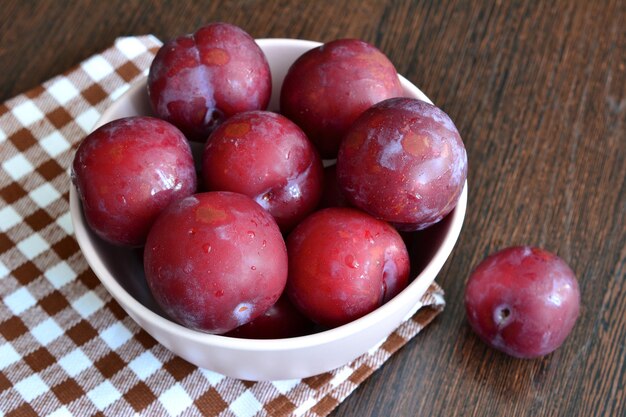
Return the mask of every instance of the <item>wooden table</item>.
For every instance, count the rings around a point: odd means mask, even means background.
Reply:
[[[382,1],[281,1],[147,2],[123,0],[69,2],[4,0],[0,8],[0,102],[27,90],[111,45],[118,35],[153,33],[163,40],[190,31],[209,21],[227,21],[245,28],[253,37],[290,37],[327,41],[342,37],[356,37],[374,44],[387,54],[400,72],[416,84],[456,122],[469,152],[469,206],[461,239],[438,279],[446,292],[447,308],[435,322],[397,354],[333,412],[337,416],[471,416],[626,416],[626,1],[475,2],[453,1],[432,2]],[[578,276],[582,294],[581,314],[572,334],[560,349],[544,358],[530,361],[513,359],[486,347],[468,328],[463,306],[464,285],[470,270],[488,253],[517,243],[544,247],[566,259]]]

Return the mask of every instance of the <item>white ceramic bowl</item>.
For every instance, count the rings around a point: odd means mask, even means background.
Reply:
[[[449,256],[459,235],[465,214],[467,199],[467,183],[459,202],[451,214],[429,234],[429,254],[421,263],[419,273],[406,289],[386,304],[364,317],[337,328],[301,337],[271,340],[249,340],[207,334],[186,328],[170,320],[163,314],[150,294],[144,276],[141,251],[115,247],[101,240],[87,227],[74,185],[70,186],[70,210],[77,240],[90,266],[109,292],[132,318],[154,338],[177,355],[196,365],[231,377],[249,380],[273,380],[301,378],[329,371],[351,361],[387,337],[400,323],[415,313],[417,303],[435,278]],[[258,39],[258,43],[266,55],[272,71],[273,89],[270,110],[278,110],[278,98],[283,79],[291,63],[304,52],[320,44],[316,42],[290,39]],[[151,114],[146,92],[146,80],[138,83],[104,112],[97,126],[121,117]],[[420,90],[404,78],[400,76],[405,95],[431,102]]]

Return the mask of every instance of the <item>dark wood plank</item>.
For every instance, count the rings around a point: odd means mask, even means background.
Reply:
[[[340,37],[357,37],[373,43],[386,52],[401,73],[414,82],[455,120],[468,148],[470,164],[470,206],[460,241],[438,279],[446,291],[448,307],[425,332],[412,341],[335,410],[334,416],[421,415],[514,416],[617,416],[626,414],[625,380],[626,376],[626,151],[626,2],[615,0],[598,1],[474,2],[449,0],[438,2],[378,1],[374,0],[301,2],[295,1],[147,2],[125,0],[65,2],[3,0],[0,13],[0,102],[31,88],[110,45],[119,35],[153,33],[163,39],[191,31],[207,21],[222,20],[239,25],[256,37],[296,37],[325,41]],[[568,261],[580,280],[583,312],[573,332],[562,348],[542,359],[530,361],[512,359],[485,347],[470,331],[465,321],[462,302],[465,281],[470,270],[488,253],[513,244],[533,244],[555,252]]]

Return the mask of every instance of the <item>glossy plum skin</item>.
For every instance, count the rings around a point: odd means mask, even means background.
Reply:
[[[72,178],[81,200],[85,217],[91,229],[103,239],[116,245],[133,246],[143,246],[150,227],[163,209],[172,202],[193,194],[196,189],[196,175],[190,146],[183,134],[171,124],[152,117],[130,117],[113,121],[98,128],[83,140],[76,152],[72,167]]]
[[[278,339],[302,336],[311,333],[314,329],[314,324],[295,308],[286,296],[283,296],[263,314],[254,320],[227,333],[226,336],[233,337],[251,339]]]
[[[405,244],[395,229],[388,224],[357,210],[348,208],[329,208],[318,211],[307,218],[288,236],[287,244],[289,255],[289,276],[287,286],[287,294],[296,307],[314,322],[329,327],[335,327],[352,321],[374,310],[393,297],[407,286],[409,275],[409,259]]]
[[[480,263],[470,276],[466,287],[465,298],[465,306],[469,323],[478,336],[489,345],[501,351],[518,358],[532,358],[542,356],[552,352],[560,346],[571,331],[579,314],[580,296],[578,284],[573,272],[562,259],[544,250],[530,247],[512,247],[493,254]]]
[[[242,111],[266,109],[271,93],[271,77],[269,65],[261,49],[247,33],[238,27],[224,23],[213,23],[198,29],[195,33],[179,37],[166,43],[158,52],[151,65],[148,78],[148,90],[151,104],[154,112],[159,117],[174,124],[191,140],[203,142],[218,124],[229,117]]]
[[[279,229],[272,217],[249,197],[232,192],[208,192],[193,195],[170,205],[157,220],[149,233],[144,252],[144,266],[148,285],[156,301],[169,316],[186,327],[216,334],[222,334],[255,319],[275,303],[283,291],[287,277],[287,254],[285,244]]]
[[[351,126],[340,148],[337,163],[338,181],[345,196],[353,205],[381,219],[388,221],[400,230],[411,231],[423,229],[439,221],[455,207],[461,194],[467,175],[467,154],[459,133],[448,115],[436,107],[419,100],[407,98],[394,98],[379,103],[368,110]]]
[[[202,157],[202,172],[204,183],[209,190],[220,190],[237,192],[247,195],[272,214],[283,232],[287,232],[317,207],[322,192],[323,180],[323,169],[321,161],[313,146],[299,127],[280,114],[264,111],[252,111],[239,114],[226,121],[212,133],[205,146]]]
[[[388,98],[401,96],[403,92],[395,67],[381,51],[366,42],[352,39],[340,39],[325,44],[305,53],[293,63],[286,75],[281,89],[280,104],[280,112],[300,126],[315,145],[323,158],[336,158],[342,136],[360,114],[372,105]]]

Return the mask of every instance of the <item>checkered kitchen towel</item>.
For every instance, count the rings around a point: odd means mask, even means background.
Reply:
[[[232,379],[194,366],[177,357],[160,345],[138,326],[109,295],[89,268],[74,239],[68,206],[69,180],[68,171],[76,145],[92,128],[103,110],[128,89],[131,83],[145,76],[151,60],[161,43],[154,36],[120,38],[110,49],[83,62],[79,66],[0,106],[0,416],[68,416],[189,415],[276,416],[295,415],[326,416],[366,378],[437,315],[443,307],[442,290],[434,284],[423,299],[424,307],[410,320],[399,327],[385,342],[351,363],[332,372],[301,380],[251,383]]]

